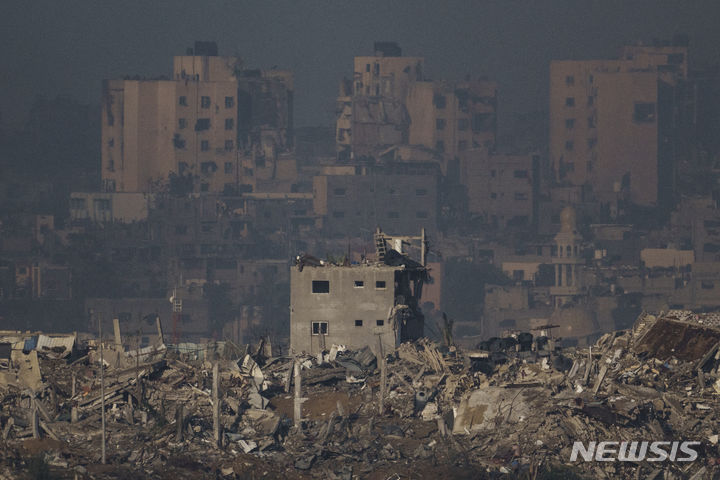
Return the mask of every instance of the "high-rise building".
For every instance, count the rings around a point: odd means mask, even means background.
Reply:
[[[106,80],[103,85],[102,120],[102,186],[105,191],[138,192],[152,192],[176,189],[198,192],[231,192],[252,191],[254,183],[255,170],[265,168],[274,162],[278,154],[292,147],[293,81],[292,72],[274,70],[246,70],[240,58],[218,56],[215,42],[196,42],[194,50],[190,49],[187,55],[174,57],[172,79],[141,79]]]
[[[674,191],[674,165],[677,152],[677,127],[686,106],[683,97],[683,88],[687,73],[687,46],[629,46],[623,48],[619,60],[575,60],[553,61],[550,68],[550,156],[558,183],[577,186],[590,185],[596,199],[614,209],[621,200],[640,206],[652,207],[671,204]]]
[[[496,83],[481,79],[458,82],[428,81],[423,77],[424,59],[420,57],[403,57],[399,45],[388,42],[376,42],[374,56],[355,57],[353,78],[341,81],[336,128],[338,160],[346,161],[370,158],[379,159],[387,148],[399,145],[414,145],[437,151],[444,160],[455,158],[459,152],[479,147],[494,148],[496,136]],[[443,172],[447,162],[443,160]]]

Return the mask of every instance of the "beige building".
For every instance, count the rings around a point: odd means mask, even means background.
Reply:
[[[478,148],[460,153],[460,180],[466,189],[468,201],[468,213],[473,217],[496,228],[519,227],[527,227],[535,222],[537,215],[539,180],[539,157],[535,155],[516,155],[492,153],[486,148]]]
[[[435,150],[442,156],[444,172],[448,160],[453,158],[460,152],[482,146],[494,149],[496,136],[496,83],[482,79],[458,82],[426,81],[423,76],[424,62],[423,57],[404,57],[396,43],[378,42],[375,46],[375,56],[355,57],[353,78],[341,81],[336,128],[338,160],[345,161],[372,157],[378,159],[388,147],[399,145],[415,145]]]
[[[102,189],[111,192],[155,192],[177,189],[199,192],[240,192],[253,190],[255,168],[264,168],[275,161],[278,154],[292,147],[292,73],[281,71],[245,70],[239,57],[217,57],[217,46],[197,41],[195,50],[187,55],[174,57],[172,78],[155,80],[106,80],[103,85],[102,120]],[[170,181],[172,175],[177,181]]]
[[[598,200],[611,206],[624,199],[641,206],[656,206],[664,201],[663,196],[671,195],[674,181],[672,139],[677,113],[669,108],[677,94],[677,87],[687,73],[687,47],[662,47],[628,46],[623,49],[619,60],[575,60],[553,61],[550,68],[550,156],[559,182],[574,185],[591,185]]]
[[[443,153],[446,158],[453,158],[461,152],[475,148],[484,147],[492,151],[495,147],[496,133],[496,110],[497,86],[495,82],[482,80],[458,82],[417,82],[411,85],[406,100],[407,108],[410,119],[409,140],[410,145],[421,145]]]
[[[112,222],[128,223],[147,220],[149,212],[154,203],[154,194],[131,192],[95,192],[91,193],[81,192],[73,192],[70,196],[70,218],[74,221],[85,221],[101,223]]]

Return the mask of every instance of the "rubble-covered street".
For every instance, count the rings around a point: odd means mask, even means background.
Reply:
[[[226,343],[204,346],[201,350],[180,353],[163,345],[137,352],[106,342],[101,353],[96,340],[60,339],[28,342],[28,335],[3,333],[0,351],[5,358],[0,371],[0,478],[178,478],[374,478],[654,478],[714,478],[718,456],[719,333],[711,317],[672,310],[658,317],[643,313],[632,330],[604,335],[592,348],[560,348],[552,338],[527,334],[487,341],[468,351],[423,340],[404,344],[378,359],[370,348],[352,352],[336,345],[316,358],[275,356],[270,342],[242,348]],[[691,462],[618,462],[570,461],[573,442],[630,441],[699,441],[698,459]],[[102,408],[105,404],[106,464],[102,464]],[[101,381],[100,355],[106,367]],[[295,422],[296,408],[301,408],[301,419]]]

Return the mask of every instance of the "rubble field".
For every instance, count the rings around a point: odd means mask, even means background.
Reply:
[[[606,334],[590,347],[560,348],[557,340],[525,333],[481,342],[475,349],[462,349],[421,339],[378,357],[369,346],[355,352],[336,345],[318,356],[273,356],[268,340],[255,347],[230,346],[200,355],[163,345],[136,351],[122,349],[120,341],[100,347],[98,340],[29,348],[27,341],[0,341],[0,373],[0,478],[225,478],[230,479],[279,478],[365,479],[510,478],[702,479],[720,476],[718,436],[720,381],[720,330],[685,312],[672,311],[659,315],[641,314],[633,329]],[[580,456],[570,461],[574,442],[698,441],[695,461],[586,461]],[[103,411],[106,443],[103,464]]]

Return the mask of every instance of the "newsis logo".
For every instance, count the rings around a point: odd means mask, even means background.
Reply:
[[[603,462],[623,461],[628,462],[638,462],[642,461],[655,462],[669,461],[676,462],[692,462],[698,458],[698,452],[694,447],[699,446],[702,442],[692,441],[675,442],[664,441],[642,442],[634,441],[630,442],[626,441],[618,442],[614,441],[588,442],[587,448],[583,442],[576,441],[573,445],[570,461],[575,463],[579,457],[586,462],[594,461]]]

